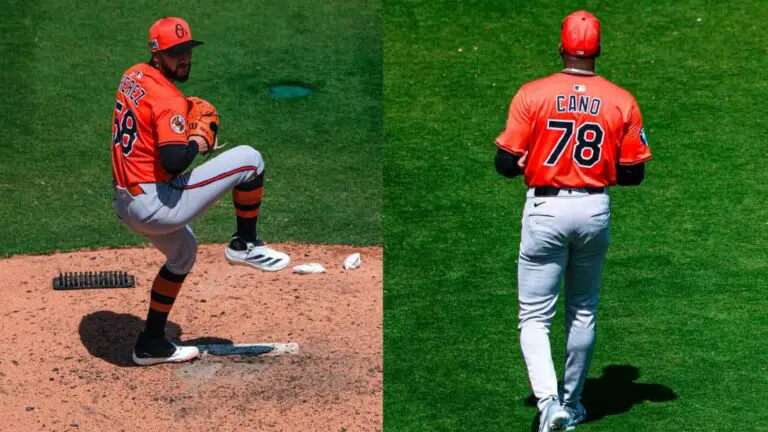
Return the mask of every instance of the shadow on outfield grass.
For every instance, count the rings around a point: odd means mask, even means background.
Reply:
[[[610,365],[603,368],[603,374],[599,379],[587,378],[583,394],[582,402],[587,411],[586,423],[599,420],[607,416],[625,413],[631,410],[634,405],[646,402],[666,402],[678,398],[673,390],[661,384],[635,383],[640,376],[639,369],[630,365]],[[536,401],[531,394],[525,401],[526,406],[536,407]],[[537,414],[532,422],[531,431],[538,431],[539,419]]]
[[[99,311],[83,316],[79,326],[79,332],[81,341],[91,355],[102,359],[117,366],[126,367],[131,367],[135,366],[132,360],[132,351],[138,335],[144,328],[144,320],[134,315],[117,313],[110,311]],[[183,341],[182,345],[219,344],[232,344],[232,340],[213,337],[204,337]],[[166,327],[166,336],[173,341],[178,341],[182,333],[180,326],[173,322],[169,321]]]

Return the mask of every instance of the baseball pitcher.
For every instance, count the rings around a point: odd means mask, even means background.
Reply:
[[[522,86],[512,100],[505,130],[496,140],[495,167],[500,174],[509,178],[522,174],[528,189],[522,220],[522,229],[518,263],[518,282],[520,342],[530,381],[540,412],[540,431],[572,430],[586,418],[586,412],[580,401],[595,342],[595,320],[603,263],[610,241],[610,199],[607,187],[639,185],[644,177],[644,163],[651,158],[638,105],[629,92],[595,74],[595,60],[600,54],[600,23],[595,16],[584,10],[566,16],[562,24],[559,52],[565,65],[562,71]],[[549,331],[563,277],[564,281],[566,320],[566,350],[563,386],[560,392],[551,354]]]
[[[243,145],[225,152],[189,172],[184,172],[198,154],[208,154],[217,149],[219,117],[214,107],[202,99],[184,96],[173,82],[187,82],[191,68],[192,48],[203,44],[193,39],[188,23],[181,18],[167,17],[156,21],[149,30],[150,61],[133,66],[124,72],[118,87],[112,121],[112,158],[115,208],[118,217],[127,228],[147,238],[168,258],[152,284],[151,299],[145,330],[139,335],[133,354],[133,361],[140,365],[188,361],[200,356],[197,347],[176,346],[165,338],[165,328],[169,313],[185,279],[196,259],[197,241],[188,223],[202,214],[226,193],[232,189],[236,220],[236,231],[225,251],[225,256],[229,263],[247,265],[265,271],[277,271],[286,267],[291,261],[287,255],[267,247],[257,234],[257,223],[264,185],[264,164],[261,154],[250,146]]]

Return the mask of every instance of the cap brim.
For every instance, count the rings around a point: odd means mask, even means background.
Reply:
[[[201,45],[205,42],[194,40],[190,40],[177,44],[162,51],[172,53],[180,53]]]

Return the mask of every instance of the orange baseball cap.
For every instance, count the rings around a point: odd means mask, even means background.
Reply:
[[[574,56],[581,57],[590,57],[599,53],[600,49],[600,23],[596,16],[584,10],[579,10],[565,17],[562,24],[561,35],[561,42],[565,52]]]
[[[171,49],[180,51],[192,48],[203,44],[202,41],[193,40],[190,28],[187,22],[181,18],[175,17],[164,17],[155,22],[150,28],[149,33],[149,45],[152,53]]]

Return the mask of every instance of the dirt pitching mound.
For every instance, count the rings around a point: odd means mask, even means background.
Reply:
[[[289,268],[277,273],[267,273],[246,267],[226,264],[222,245],[201,246],[195,267],[186,281],[170,315],[167,335],[188,344],[272,342],[298,342],[300,355],[269,358],[208,356],[189,364],[135,367],[130,360],[136,335],[142,330],[148,306],[151,284],[164,258],[153,248],[105,250],[43,256],[17,257],[0,260],[1,291],[0,314],[0,431],[163,431],[173,425],[201,431],[376,431],[382,429],[382,253],[380,248],[275,244],[293,258]],[[50,280],[61,271],[100,271],[125,270],[136,276],[137,288],[53,291]],[[298,275],[290,271],[295,264],[319,262],[328,270],[326,274]],[[356,251],[362,254],[362,268],[347,271],[342,268],[343,257]]]

